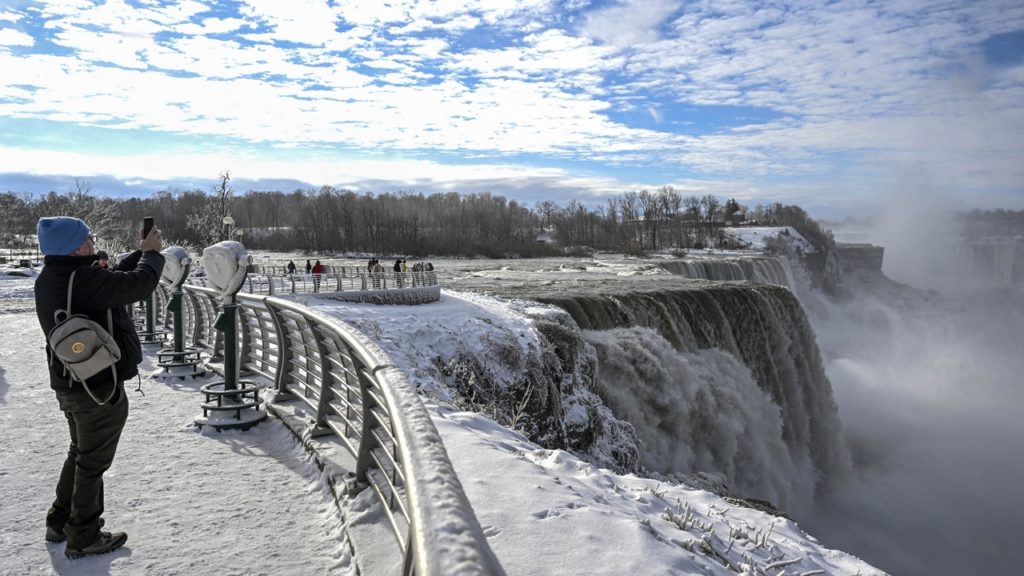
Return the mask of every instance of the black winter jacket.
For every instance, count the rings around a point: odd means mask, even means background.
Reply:
[[[142,356],[141,346],[134,324],[127,311],[126,305],[147,299],[156,288],[164,265],[164,256],[156,251],[136,251],[127,257],[113,270],[103,269],[92,265],[97,256],[45,256],[44,267],[37,278],[34,287],[37,316],[45,336],[55,325],[54,312],[66,308],[68,283],[72,272],[78,270],[74,280],[72,299],[72,314],[85,314],[107,329],[107,309],[112,311],[112,336],[121,349],[121,358],[115,365],[119,382],[137,376]],[[50,387],[59,391],[81,390],[82,386],[66,375],[62,364],[55,359],[49,365]],[[114,385],[112,371],[105,370],[86,380],[90,390],[99,397],[110,392]],[[49,362],[51,351],[47,345],[47,358]]]

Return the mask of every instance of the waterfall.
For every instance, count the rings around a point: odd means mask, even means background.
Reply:
[[[610,295],[550,296],[537,298],[568,310],[598,353],[597,391],[617,416],[633,424],[641,444],[641,461],[651,470],[668,473],[721,472],[747,496],[768,499],[791,510],[807,507],[822,484],[843,474],[850,466],[829,381],[825,375],[814,334],[796,297],[786,288],[768,284],[717,284]]]
[[[1024,244],[1010,241],[971,241],[960,244],[957,248],[957,261],[961,272],[968,274],[985,283],[990,283],[1000,286],[1008,286],[1024,283]]]
[[[691,278],[724,281],[748,281],[765,284],[772,284],[794,288],[795,282],[787,260],[780,257],[734,258],[717,257],[713,259],[691,259],[660,262],[658,266],[671,273]]]

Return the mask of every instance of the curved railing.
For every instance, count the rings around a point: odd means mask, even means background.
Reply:
[[[438,432],[412,384],[379,347],[358,332],[320,312],[290,300],[246,294],[238,294],[239,367],[273,381],[277,394],[273,402],[300,401],[315,415],[310,435],[335,434],[356,459],[355,488],[370,487],[382,504],[391,529],[404,555],[404,574],[433,575],[465,574],[500,575],[505,573],[490,548],[454,470]],[[192,347],[207,349],[215,358],[223,351],[213,325],[220,306],[220,296],[212,289],[186,285],[185,290],[185,332]],[[159,300],[169,298],[169,289],[161,284]]]
[[[331,272],[320,274],[281,274],[249,273],[241,290],[246,293],[271,295],[304,294],[320,292],[386,290],[409,288],[417,288],[437,285],[437,276],[435,270],[399,272],[390,271],[372,272],[360,267],[334,267]],[[187,285],[207,286],[206,277],[194,276],[189,278]]]

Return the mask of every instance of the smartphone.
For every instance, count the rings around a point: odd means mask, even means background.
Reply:
[[[147,237],[151,231],[154,225],[154,218],[149,216],[144,217],[143,229],[142,236],[144,240]]]

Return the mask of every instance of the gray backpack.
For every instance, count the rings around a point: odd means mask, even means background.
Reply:
[[[107,330],[84,314],[71,315],[72,287],[76,271],[72,272],[68,285],[67,296],[67,309],[55,311],[54,318],[57,323],[46,336],[52,352],[51,363],[54,357],[61,361],[72,380],[80,382],[90,397],[99,405],[103,405],[110,401],[117,391],[117,373],[115,364],[121,357],[121,351],[111,335],[113,331],[111,309],[107,310]],[[113,373],[114,388],[106,399],[101,401],[91,392],[85,380],[109,368]],[[63,314],[64,320],[59,319]]]

